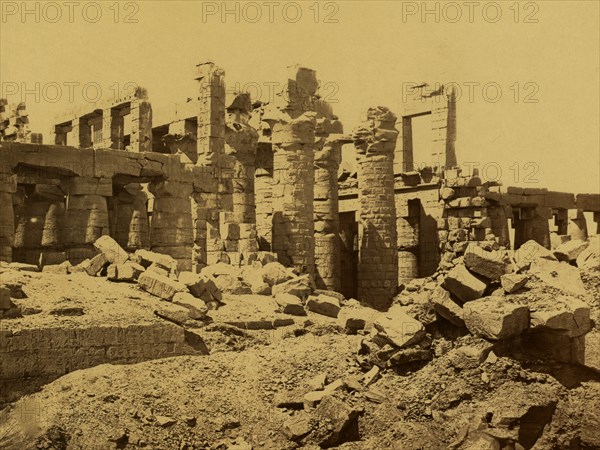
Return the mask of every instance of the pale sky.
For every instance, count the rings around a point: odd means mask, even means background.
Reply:
[[[225,69],[229,88],[246,86],[253,94],[260,88],[265,101],[274,82],[281,86],[286,77],[285,67],[297,63],[317,70],[322,95],[332,103],[335,111],[350,132],[368,106],[385,105],[399,115],[402,111],[403,83],[454,83],[459,87],[457,156],[460,163],[472,163],[487,168],[491,179],[500,167],[504,184],[538,187],[575,192],[600,192],[599,5],[598,1],[475,2],[469,11],[469,2],[427,2],[428,14],[423,17],[422,2],[383,1],[299,2],[226,2],[230,13],[221,18],[224,3],[194,1],[82,2],[27,3],[30,13],[23,15],[22,2],[1,1],[2,15],[0,26],[0,78],[2,93],[11,102],[26,101],[33,131],[43,132],[46,144],[55,114],[97,97],[96,86],[108,97],[132,81],[147,88],[155,112],[197,95],[193,72],[195,64],[209,59]],[[303,15],[294,23],[299,11]]]

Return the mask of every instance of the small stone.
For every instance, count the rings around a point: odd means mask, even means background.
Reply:
[[[525,287],[530,278],[526,274],[520,274],[512,273],[508,274],[502,275],[500,280],[502,287],[507,294],[510,294],[516,292]]]
[[[157,424],[162,427],[168,427],[173,425],[177,422],[176,420],[172,418],[167,416],[158,415],[153,417],[155,418]]]

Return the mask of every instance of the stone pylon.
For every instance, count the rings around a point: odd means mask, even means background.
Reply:
[[[385,309],[389,307],[398,287],[398,268],[396,214],[394,194],[394,153],[398,132],[395,128],[396,117],[387,107],[377,107],[368,109],[366,120],[352,133],[359,163],[358,180],[360,217],[359,228],[358,295],[359,300],[368,302],[377,309]]]

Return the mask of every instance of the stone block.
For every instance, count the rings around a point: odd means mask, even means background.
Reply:
[[[438,287],[429,294],[430,303],[431,302],[436,313],[456,326],[464,326],[463,311],[462,307],[452,300],[449,292],[441,287]]]
[[[96,276],[105,266],[109,264],[109,263],[106,257],[103,253],[99,253],[90,259],[87,259],[79,264],[77,267],[81,269],[89,275],[92,276]]]
[[[504,290],[507,294],[511,294],[523,288],[528,283],[529,277],[524,274],[511,273],[500,276],[501,285]]]
[[[139,264],[132,262],[127,262],[123,264],[112,264],[108,266],[107,273],[107,278],[112,281],[127,282],[134,282],[138,279],[139,275],[145,271],[144,267]]]
[[[577,337],[587,333],[592,329],[592,324],[590,318],[590,308],[582,301],[574,297],[561,295],[563,296],[557,296],[537,297],[531,300],[529,304],[531,324],[530,325],[532,330],[554,330],[568,334],[569,337]]]
[[[505,252],[499,251],[487,251],[476,244],[469,244],[464,253],[464,264],[469,270],[486,278],[491,281],[498,281],[502,275],[506,273],[508,262]]]
[[[177,292],[183,292],[187,291],[186,286],[182,283],[155,272],[150,271],[146,271],[138,277],[138,282],[141,288],[150,293],[156,296],[171,301]]]
[[[208,311],[208,308],[204,302],[190,293],[186,292],[177,292],[172,299],[173,303],[184,307],[188,309],[189,317],[193,319],[198,320],[203,319],[206,315]]]
[[[566,262],[561,262],[554,260],[539,258],[531,266],[530,273],[535,275],[547,284],[568,293],[579,294],[586,294],[587,292],[581,278],[580,272],[577,267],[572,266]]]
[[[367,330],[372,327],[374,322],[380,313],[378,311],[368,307],[362,306],[356,301],[350,301],[340,311],[338,315],[338,322],[342,327],[351,332],[354,333],[361,330]]]
[[[587,241],[579,240],[570,240],[560,245],[554,250],[554,254],[559,261],[574,262],[582,252],[587,248],[589,244]]]
[[[359,412],[351,408],[343,402],[330,395],[325,395],[321,400],[313,414],[313,418],[317,424],[314,431],[311,435],[321,448],[329,448],[338,446],[343,443],[349,441],[354,441],[359,439],[358,419]]]
[[[311,311],[320,314],[335,318],[337,318],[340,311],[340,304],[337,298],[322,294],[314,296],[309,296],[307,302],[307,308]]]
[[[111,237],[107,235],[103,235],[95,241],[93,245],[99,252],[104,254],[106,258],[110,263],[123,264],[129,259],[129,254]]]
[[[581,269],[586,270],[600,269],[600,235],[596,235],[589,238],[589,246],[583,251],[579,255],[576,260],[577,267]]]
[[[386,312],[381,313],[374,323],[374,327],[377,331],[377,335],[387,342],[397,347],[402,348],[418,343],[425,337],[425,330],[422,324],[413,318],[405,312],[404,308],[398,305],[394,305]]]
[[[466,302],[480,298],[483,294],[487,286],[485,282],[470,273],[464,265],[460,264],[452,269],[447,275],[444,281],[443,286],[460,300]]]
[[[0,286],[0,310],[6,310],[10,309],[12,305],[10,293],[10,289],[6,287],[2,286],[1,288]]]
[[[304,300],[315,290],[315,285],[311,275],[303,275],[291,279],[280,284],[274,285],[272,288],[272,294],[276,295],[280,293],[287,293],[295,295]]]
[[[529,312],[527,306],[509,302],[507,298],[490,296],[465,303],[463,310],[465,323],[468,329],[472,334],[494,340],[499,340],[508,338],[519,335],[529,327]]]
[[[177,262],[172,256],[156,252],[143,249],[140,249],[135,251],[135,256],[139,261],[140,264],[145,267],[148,267],[152,264],[156,264],[163,267],[168,271],[177,271]]]
[[[282,312],[286,314],[294,315],[298,316],[302,316],[307,315],[301,300],[297,296],[290,294],[282,293],[284,294],[278,294],[274,297],[276,302],[279,306]]]
[[[263,281],[271,286],[278,285],[295,277],[291,270],[285,267],[281,264],[277,262],[270,262],[263,266],[262,275]]]
[[[200,298],[203,293],[206,289],[206,281],[205,276],[188,271],[185,271],[180,273],[178,277],[178,281],[184,284],[192,295],[197,298]]]

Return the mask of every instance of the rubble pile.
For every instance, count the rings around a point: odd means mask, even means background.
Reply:
[[[0,141],[7,141],[26,142],[41,143],[41,134],[37,133],[31,133],[28,114],[25,103],[12,104],[8,104],[7,100],[0,98]]]

